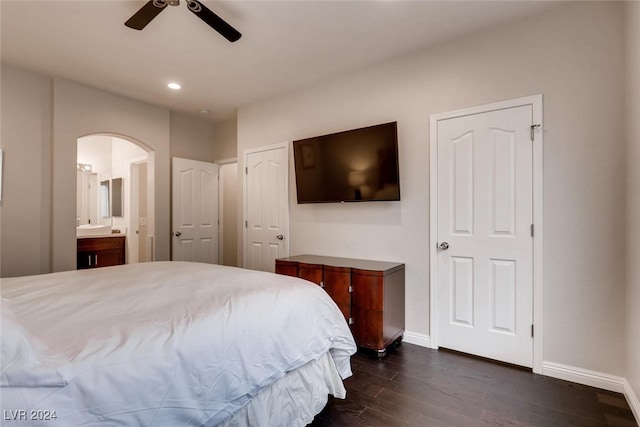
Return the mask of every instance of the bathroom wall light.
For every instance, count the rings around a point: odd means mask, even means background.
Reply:
[[[175,90],[177,90],[181,89],[181,85],[175,82],[171,82],[167,84],[168,88]]]
[[[78,163],[77,165],[77,169],[78,171],[87,172],[91,172],[92,170],[92,165],[90,164],[86,164]]]

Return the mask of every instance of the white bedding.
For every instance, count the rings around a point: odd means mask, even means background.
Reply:
[[[329,352],[341,377],[351,376],[349,357],[357,349],[341,312],[321,288],[296,278],[261,272],[205,264],[174,262],[157,262],[1,280],[3,311],[2,337],[3,345],[1,404],[3,412],[26,410],[55,411],[57,418],[49,423],[33,419],[33,425],[212,426],[226,420],[250,400],[286,374]],[[4,342],[9,335],[30,341],[31,347],[17,346]],[[32,425],[28,420],[8,420],[15,412],[3,418],[3,425]],[[5,304],[14,312],[17,325],[5,320]],[[5,353],[15,356],[6,361]]]

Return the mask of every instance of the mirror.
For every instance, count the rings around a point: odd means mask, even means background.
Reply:
[[[113,217],[123,217],[123,206],[124,202],[123,197],[123,178],[113,178],[111,181],[111,196],[112,208],[111,213]]]
[[[81,171],[77,171],[77,216],[76,220],[77,226],[91,224],[98,224],[98,179],[96,173]]]
[[[105,180],[100,182],[100,210],[102,218],[110,218],[110,180]]]
[[[100,209],[100,214],[102,218],[119,217],[123,217],[123,206],[124,202],[123,197],[123,178],[114,178],[101,181],[100,184],[100,201],[99,205]]]

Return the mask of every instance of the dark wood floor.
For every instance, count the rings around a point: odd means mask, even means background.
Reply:
[[[358,352],[352,359],[353,376],[345,381],[347,400],[331,399],[326,408],[314,421],[312,427],[335,426],[432,426],[436,427],[477,426],[638,426],[623,395],[534,374],[529,371],[443,350],[436,351],[404,343],[382,360]]]

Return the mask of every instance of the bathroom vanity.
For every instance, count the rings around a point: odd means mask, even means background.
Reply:
[[[113,235],[99,237],[91,236],[77,238],[77,269],[84,269],[95,268],[125,264],[125,242],[126,236],[115,234]]]

